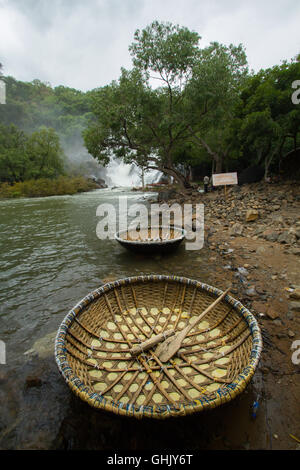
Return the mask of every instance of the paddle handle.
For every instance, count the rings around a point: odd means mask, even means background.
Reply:
[[[215,301],[200,314],[200,316],[195,319],[186,327],[186,331],[185,335],[187,335],[191,329],[195,327],[207,313],[213,309],[229,292],[231,288],[230,286],[229,288],[224,291]]]
[[[130,349],[129,352],[134,356],[140,354],[144,351],[149,349],[169,337],[175,334],[175,331],[172,329],[167,329],[165,332],[158,334],[139,344]]]

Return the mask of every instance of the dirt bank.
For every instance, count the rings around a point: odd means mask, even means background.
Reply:
[[[264,346],[259,367],[256,373],[257,393],[264,420],[249,424],[248,438],[251,448],[276,449],[294,449],[300,446],[300,401],[300,352],[296,355],[300,345],[300,183],[288,182],[283,184],[267,184],[263,183],[231,188],[225,192],[223,188],[206,194],[194,192],[186,195],[180,194],[168,199],[169,204],[174,202],[203,203],[205,211],[205,243],[211,253],[209,261],[215,264],[215,285],[221,285],[231,279],[233,294],[254,313],[259,323],[263,334]],[[238,443],[238,438],[232,429],[227,435],[228,441]]]

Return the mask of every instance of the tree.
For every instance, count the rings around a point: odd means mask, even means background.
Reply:
[[[134,162],[144,169],[157,169],[175,178],[183,187],[186,183],[186,179],[175,166],[173,156],[174,150],[179,143],[183,142],[189,132],[187,123],[183,120],[181,93],[186,80],[191,71],[198,52],[198,34],[190,32],[185,28],[155,22],[140,33],[139,29],[135,34],[135,41],[129,48],[133,57],[134,68],[130,71],[122,70],[119,80],[100,90],[95,94],[92,109],[96,118],[84,135],[86,145],[90,153],[102,163],[107,164],[112,153],[128,162]],[[155,89],[151,88],[150,80],[157,78],[163,85]]]
[[[134,162],[145,169],[155,169],[173,177],[183,188],[189,186],[185,165],[196,157],[188,156],[197,143],[202,141],[204,134],[215,125],[216,118],[224,120],[224,113],[233,99],[233,92],[246,72],[245,54],[241,46],[225,46],[215,43],[201,50],[198,45],[200,36],[184,27],[175,26],[170,23],[160,23],[156,21],[142,31],[137,30],[129,49],[132,55],[134,68],[130,71],[122,69],[121,78],[95,93],[92,108],[95,118],[83,136],[89,152],[103,164],[107,164],[110,157],[114,154],[128,162]],[[153,83],[160,85],[154,88]]]
[[[234,109],[239,99],[240,88],[245,82],[248,73],[248,69],[246,55],[243,47],[241,44],[237,46],[232,45],[226,46],[213,41],[207,48],[201,50],[198,61],[194,69],[192,78],[187,87],[186,93],[190,102],[190,113],[195,116],[195,122],[191,129],[193,140],[200,148],[204,149],[207,155],[212,161],[212,166],[216,173],[222,172],[223,161],[227,158],[231,146],[228,137],[228,131],[229,125],[234,115]]]
[[[23,82],[9,76],[0,77],[6,84],[6,105],[0,108],[0,123],[6,126],[13,124],[24,131],[27,135],[39,130],[41,126],[54,129],[60,140],[60,144],[67,157],[65,168],[67,172],[84,175],[89,174],[96,174],[99,170],[99,164],[88,153],[84,145],[82,134],[87,125],[88,120],[91,116],[90,103],[92,92],[84,92],[63,86],[51,87],[48,82],[44,83],[39,80],[34,80],[30,82]]]
[[[24,132],[20,131],[16,126],[12,125],[7,127],[0,124],[0,181],[5,181],[11,183],[13,182],[24,181],[26,173],[27,162],[26,147],[27,138]]]
[[[5,181],[10,183],[24,181],[29,179],[48,178],[54,178],[64,173],[64,155],[59,143],[59,139],[54,130],[45,128],[28,135],[13,125],[9,126],[0,125],[0,181]]]
[[[64,168],[63,151],[61,147],[60,148],[59,138],[53,129],[44,128],[39,131],[33,132],[28,139],[26,145],[26,153],[30,166],[31,177],[36,178],[51,178],[56,177],[63,173]]]
[[[299,106],[293,104],[291,97],[293,91],[292,84],[300,75],[300,63],[296,60],[282,62],[281,66],[275,66],[266,70],[262,70],[248,79],[240,94],[240,102],[235,109],[235,118],[232,122],[231,129],[231,139],[244,162],[250,164],[263,165],[265,169],[265,178],[267,178],[271,166],[276,164],[278,169],[286,155],[299,149],[298,144],[300,129],[300,111]]]

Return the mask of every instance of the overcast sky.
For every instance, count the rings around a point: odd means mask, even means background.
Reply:
[[[51,86],[64,85],[85,91],[107,84],[120,76],[120,67],[131,68],[132,64],[128,49],[136,29],[142,29],[155,20],[172,22],[198,32],[202,38],[200,45],[204,47],[212,41],[216,41],[229,45],[242,43],[246,50],[249,66],[256,71],[278,64],[283,60],[295,57],[300,51],[300,0],[115,0],[0,0],[0,61],[4,66],[4,75],[11,75],[20,80],[30,81],[36,78],[50,82]]]

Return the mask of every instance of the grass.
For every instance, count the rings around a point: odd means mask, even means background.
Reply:
[[[98,187],[94,182],[83,177],[71,177],[61,176],[56,179],[48,179],[44,178],[33,180],[29,180],[22,182],[18,182],[13,184],[5,183],[0,184],[0,198],[38,197],[41,197],[57,195],[71,195],[92,190]]]

